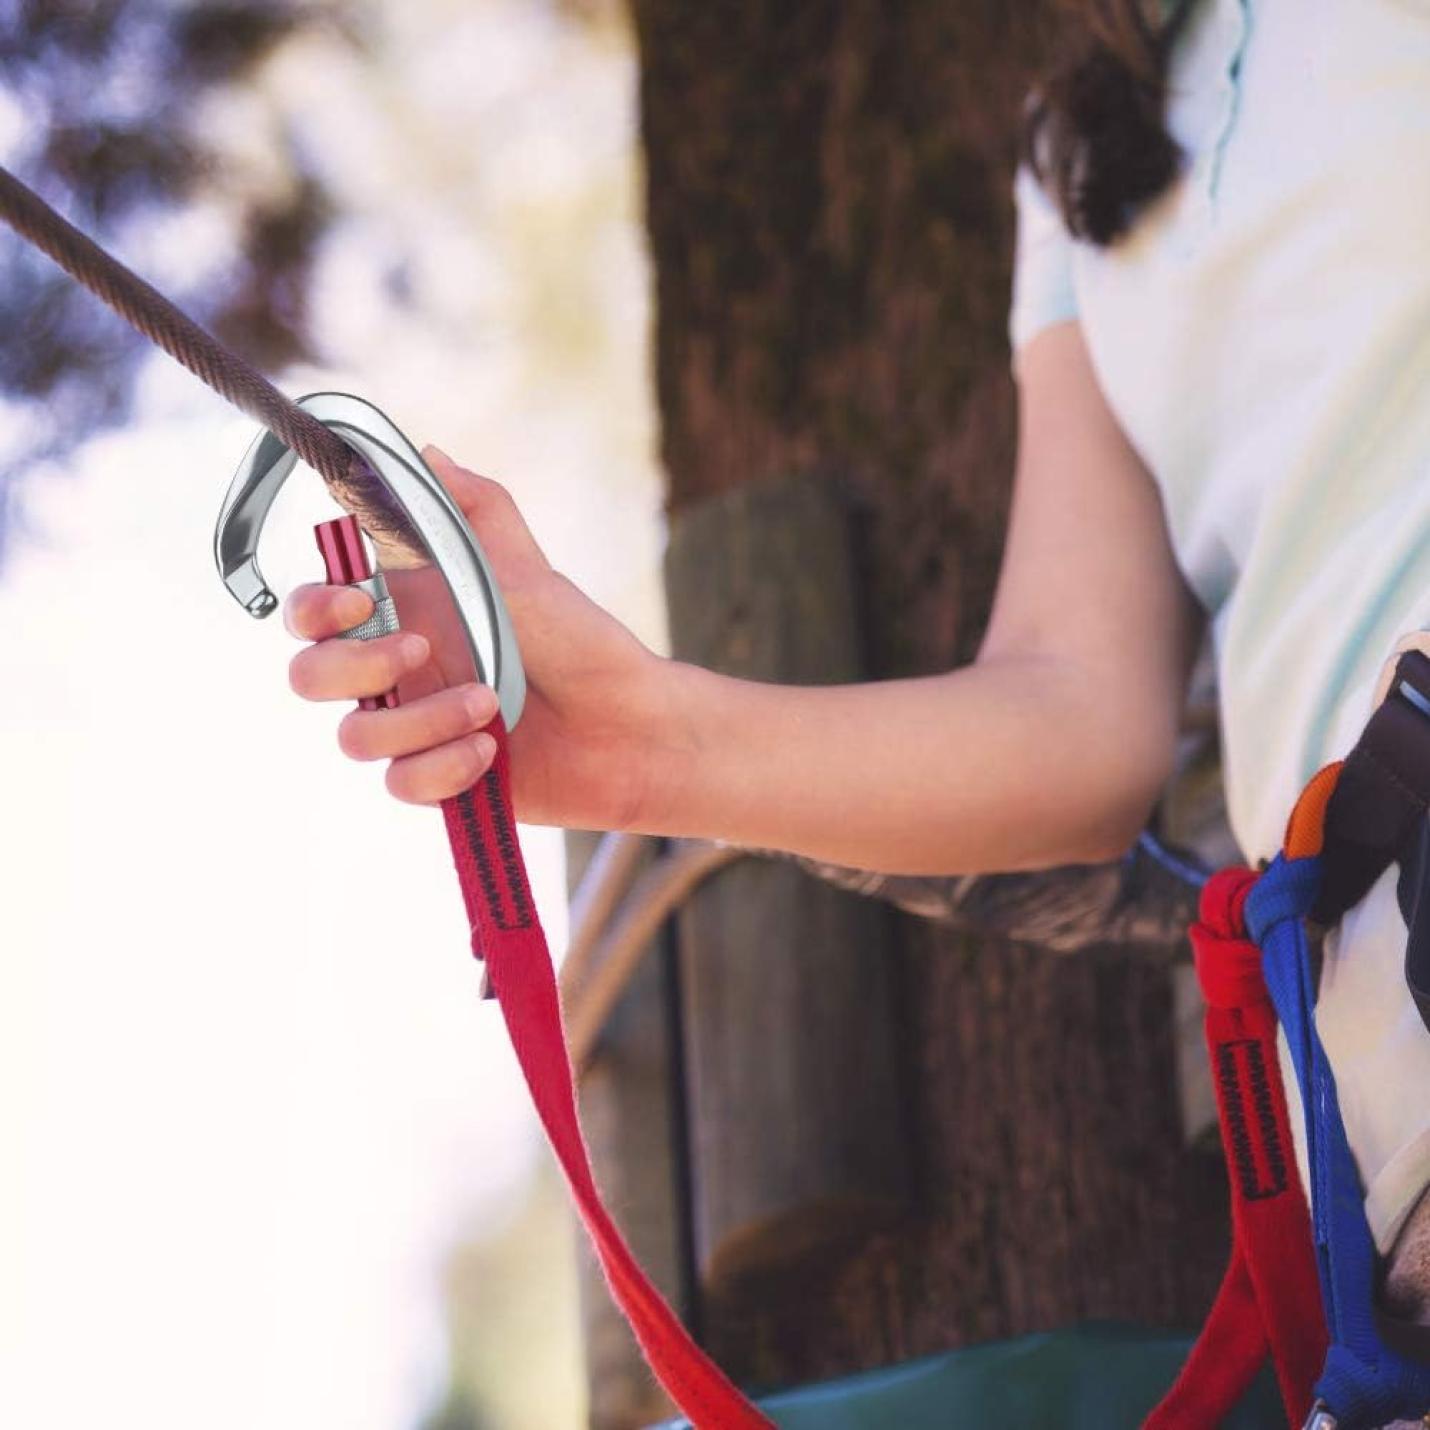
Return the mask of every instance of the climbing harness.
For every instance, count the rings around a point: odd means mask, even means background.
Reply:
[[[1410,651],[1399,662],[1393,687],[1348,758],[1317,773],[1297,803],[1282,852],[1262,870],[1228,869],[1206,880],[1192,940],[1207,1006],[1206,1026],[1232,1194],[1233,1253],[1210,1317],[1177,1382],[1146,1423],[1148,1430],[1201,1430],[1220,1422],[1270,1352],[1291,1423],[1309,1430],[1366,1430],[1430,1408],[1430,1331],[1393,1320],[1376,1307],[1374,1250],[1328,1064],[1314,1025],[1314,985],[1308,923],[1329,927],[1360,899],[1393,861],[1401,867],[1400,901],[1408,923],[1407,978],[1430,1027],[1430,808],[1430,659]],[[358,585],[374,599],[374,613],[346,636],[367,639],[399,628],[383,577],[368,561],[362,532],[378,536],[398,558],[433,563],[448,586],[478,673],[499,695],[494,763],[472,788],[443,802],[443,815],[485,990],[498,1002],[531,1095],[611,1288],[656,1376],[698,1430],[740,1430],[771,1425],[699,1348],[640,1268],[599,1198],[580,1130],[555,978],[517,839],[511,798],[508,733],[520,717],[526,687],[515,635],[485,556],[458,509],[409,441],[373,405],[343,393],[314,393],[295,404],[0,167],[0,217],[204,381],[263,425],[223,502],[213,544],[220,575],[241,606],[260,619],[278,606],[257,565],[257,544],[269,506],[300,457],[319,472],[350,514],[316,529],[329,582]],[[1305,1113],[1312,1193],[1309,1211],[1300,1186],[1276,1052],[1277,1021],[1286,1032]]]
[[[1289,1122],[1276,1058],[1276,1017],[1260,971],[1261,953],[1245,936],[1240,921],[1242,903],[1255,877],[1249,870],[1233,869],[1216,873],[1203,888],[1200,920],[1190,931],[1198,976],[1207,1006],[1205,1029],[1231,1190],[1233,1241],[1231,1262],[1204,1329],[1175,1388],[1146,1423],[1146,1430],[1182,1430],[1218,1424],[1242,1395],[1270,1349],[1283,1399],[1298,1426],[1310,1404],[1310,1389],[1326,1349],[1304,1198],[1296,1172]]]
[[[1145,1430],[1185,1430],[1216,1425],[1242,1395],[1269,1351],[1290,1422],[1310,1430],[1372,1430],[1400,1418],[1419,1419],[1430,1407],[1430,1329],[1395,1320],[1378,1307],[1375,1251],[1330,1069],[1314,1020],[1315,980],[1310,927],[1329,928],[1363,897],[1392,862],[1399,863],[1401,904],[1409,928],[1405,973],[1412,989],[1421,988],[1429,934],[1421,904],[1430,800],[1430,659],[1415,650],[1400,657],[1390,691],[1347,758],[1324,767],[1308,782],[1291,814],[1282,850],[1259,873],[1243,868],[1222,869],[1203,888],[1200,919],[1190,932],[1206,1004],[1206,1031],[1232,1197],[1234,1252],[1209,1318],[1178,1380],[1145,1424]],[[1309,1212],[1297,1170],[1276,1050],[1277,1021],[1285,1033],[1304,1113],[1311,1199]]]
[[[530,1093],[614,1296],[657,1378],[695,1425],[716,1430],[754,1430],[771,1425],[705,1355],[642,1270],[601,1201],[581,1132],[553,965],[537,914],[516,832],[510,789],[508,733],[521,714],[526,687],[515,636],[489,564],[460,511],[407,438],[373,405],[344,393],[314,393],[295,404],[153,289],[74,228],[9,173],[0,167],[0,216],[149,338],[264,426],[243,460],[222,505],[213,543],[218,572],[235,599],[255,618],[267,617],[279,604],[256,565],[258,540],[270,505],[300,457],[320,472],[336,496],[404,559],[434,564],[451,594],[480,679],[496,689],[500,711],[486,728],[496,738],[496,759],[474,786],[441,805],[470,928],[472,952],[483,965],[484,990],[498,1002]],[[347,636],[366,639],[397,629],[397,615],[381,574],[369,566],[358,520],[351,516],[320,524],[317,534],[329,579],[360,585],[375,599],[374,614]]]

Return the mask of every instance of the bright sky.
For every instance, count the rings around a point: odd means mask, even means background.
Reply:
[[[28,519],[40,536],[17,551],[0,578],[5,679],[0,711],[0,941],[0,1424],[62,1430],[89,1423],[154,1430],[406,1430],[430,1407],[446,1376],[440,1278],[445,1253],[484,1219],[504,1217],[544,1151],[493,1005],[481,1003],[440,816],[387,798],[380,769],[342,760],[332,735],[341,707],[309,707],[287,692],[286,662],[297,647],[276,619],[256,624],[229,599],[212,568],[211,537],[219,500],[254,429],[162,359],[147,368],[140,419],[29,486]],[[584,39],[524,0],[386,8],[383,60],[280,61],[268,110],[301,127],[354,213],[319,274],[319,330],[352,365],[289,380],[290,391],[346,386],[377,402],[418,444],[430,440],[509,484],[552,560],[658,647],[664,639],[657,578],[661,527],[645,377],[646,294],[630,160],[633,130],[630,57],[620,46]],[[266,575],[280,592],[319,573],[311,523],[335,513],[316,478],[300,468],[273,512],[262,552]],[[558,952],[566,934],[560,833],[521,831],[544,924]],[[418,312],[394,314],[375,275],[393,254],[410,262]],[[171,248],[223,230],[202,214],[153,240]],[[243,100],[228,118],[247,134],[258,100]]]

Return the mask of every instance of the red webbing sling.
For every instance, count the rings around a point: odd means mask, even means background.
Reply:
[[[1204,1329],[1173,1389],[1145,1423],[1149,1430],[1188,1430],[1221,1422],[1270,1351],[1290,1422],[1300,1426],[1316,1403],[1347,1427],[1418,1416],[1430,1396],[1430,1360],[1422,1328],[1390,1316],[1373,1302],[1374,1252],[1328,1064],[1314,1032],[1314,997],[1304,931],[1289,951],[1279,930],[1300,918],[1330,929],[1393,862],[1418,885],[1407,920],[1406,978],[1430,1027],[1430,917],[1423,917],[1430,840],[1430,659],[1413,649],[1399,656],[1390,693],[1377,707],[1349,756],[1319,769],[1302,791],[1288,820],[1282,851],[1260,875],[1238,867],[1214,875],[1203,888],[1200,921],[1190,932],[1208,1011],[1205,1019],[1232,1198],[1234,1244],[1230,1267]],[[1302,1089],[1316,1206],[1308,1210],[1294,1156],[1277,1053],[1277,1026],[1289,1017],[1288,1044]],[[1289,875],[1314,863],[1313,875]]]
[[[1144,1430],[1205,1430],[1220,1423],[1242,1397],[1270,1351],[1289,1421],[1300,1427],[1311,1408],[1311,1389],[1322,1367],[1328,1341],[1312,1244],[1309,1213],[1297,1170],[1285,1095],[1277,1059],[1277,1021],[1262,972],[1261,950],[1247,936],[1242,917],[1243,900],[1257,876],[1249,869],[1233,868],[1214,873],[1202,891],[1199,922],[1190,929],[1197,971],[1207,1005],[1205,1026],[1232,1199],[1233,1248],[1228,1269],[1201,1334],[1171,1391],[1145,1422]]]
[[[698,1430],[771,1426],[701,1350],[647,1278],[604,1207],[595,1184],[577,1117],[573,1075],[564,1037],[558,992],[548,947],[536,913],[516,833],[511,800],[507,732],[499,715],[486,729],[497,738],[497,753],[491,768],[471,789],[442,803],[443,812],[472,932],[472,952],[483,961],[531,1095],[616,1301],[627,1318],[656,1377]]]

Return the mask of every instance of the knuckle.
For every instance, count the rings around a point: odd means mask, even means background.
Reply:
[[[348,642],[353,652],[354,663],[365,687],[373,687],[372,693],[377,693],[377,688],[384,682],[391,684],[399,667],[396,655],[389,641]]]
[[[508,488],[501,482],[493,478],[482,476],[478,478],[482,489],[493,504],[507,511],[516,511],[516,504]]]
[[[473,473],[474,481],[473,494],[475,503],[480,513],[485,519],[504,524],[520,519],[517,504],[508,488],[496,479]]]
[[[490,708],[482,687],[473,686],[454,691],[449,696],[443,721],[452,736],[463,735],[476,729],[490,718]]]
[[[347,587],[310,584],[293,589],[283,606],[284,625],[297,638],[315,641],[333,637],[361,622],[371,612],[372,601],[366,594]]]
[[[392,635],[368,641],[352,641],[344,643],[353,653],[353,658],[363,686],[362,694],[378,694],[396,685],[401,677],[408,672],[410,664],[402,658],[402,635]]]

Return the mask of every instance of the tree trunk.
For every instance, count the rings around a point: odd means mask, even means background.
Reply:
[[[996,0],[895,7],[872,0],[747,0],[738,6],[635,0],[650,233],[657,287],[656,374],[672,520],[678,524],[733,487],[795,477],[829,482],[857,514],[856,566],[872,677],[944,670],[974,653],[997,572],[1013,462],[1015,408],[1005,335],[1014,226],[1011,187],[1019,110],[1044,42],[1038,12]],[[736,1378],[765,1385],[794,1383],[982,1340],[1104,1316],[1190,1325],[1204,1312],[1221,1269],[1226,1199],[1216,1158],[1185,1148],[1178,1119],[1168,959],[1053,957],[1026,946],[982,944],[899,917],[890,996],[871,1035],[899,1051],[909,1185],[895,1222],[706,1291],[699,1315],[707,1344]],[[790,954],[771,927],[764,958]],[[677,648],[696,633],[676,626]]]

